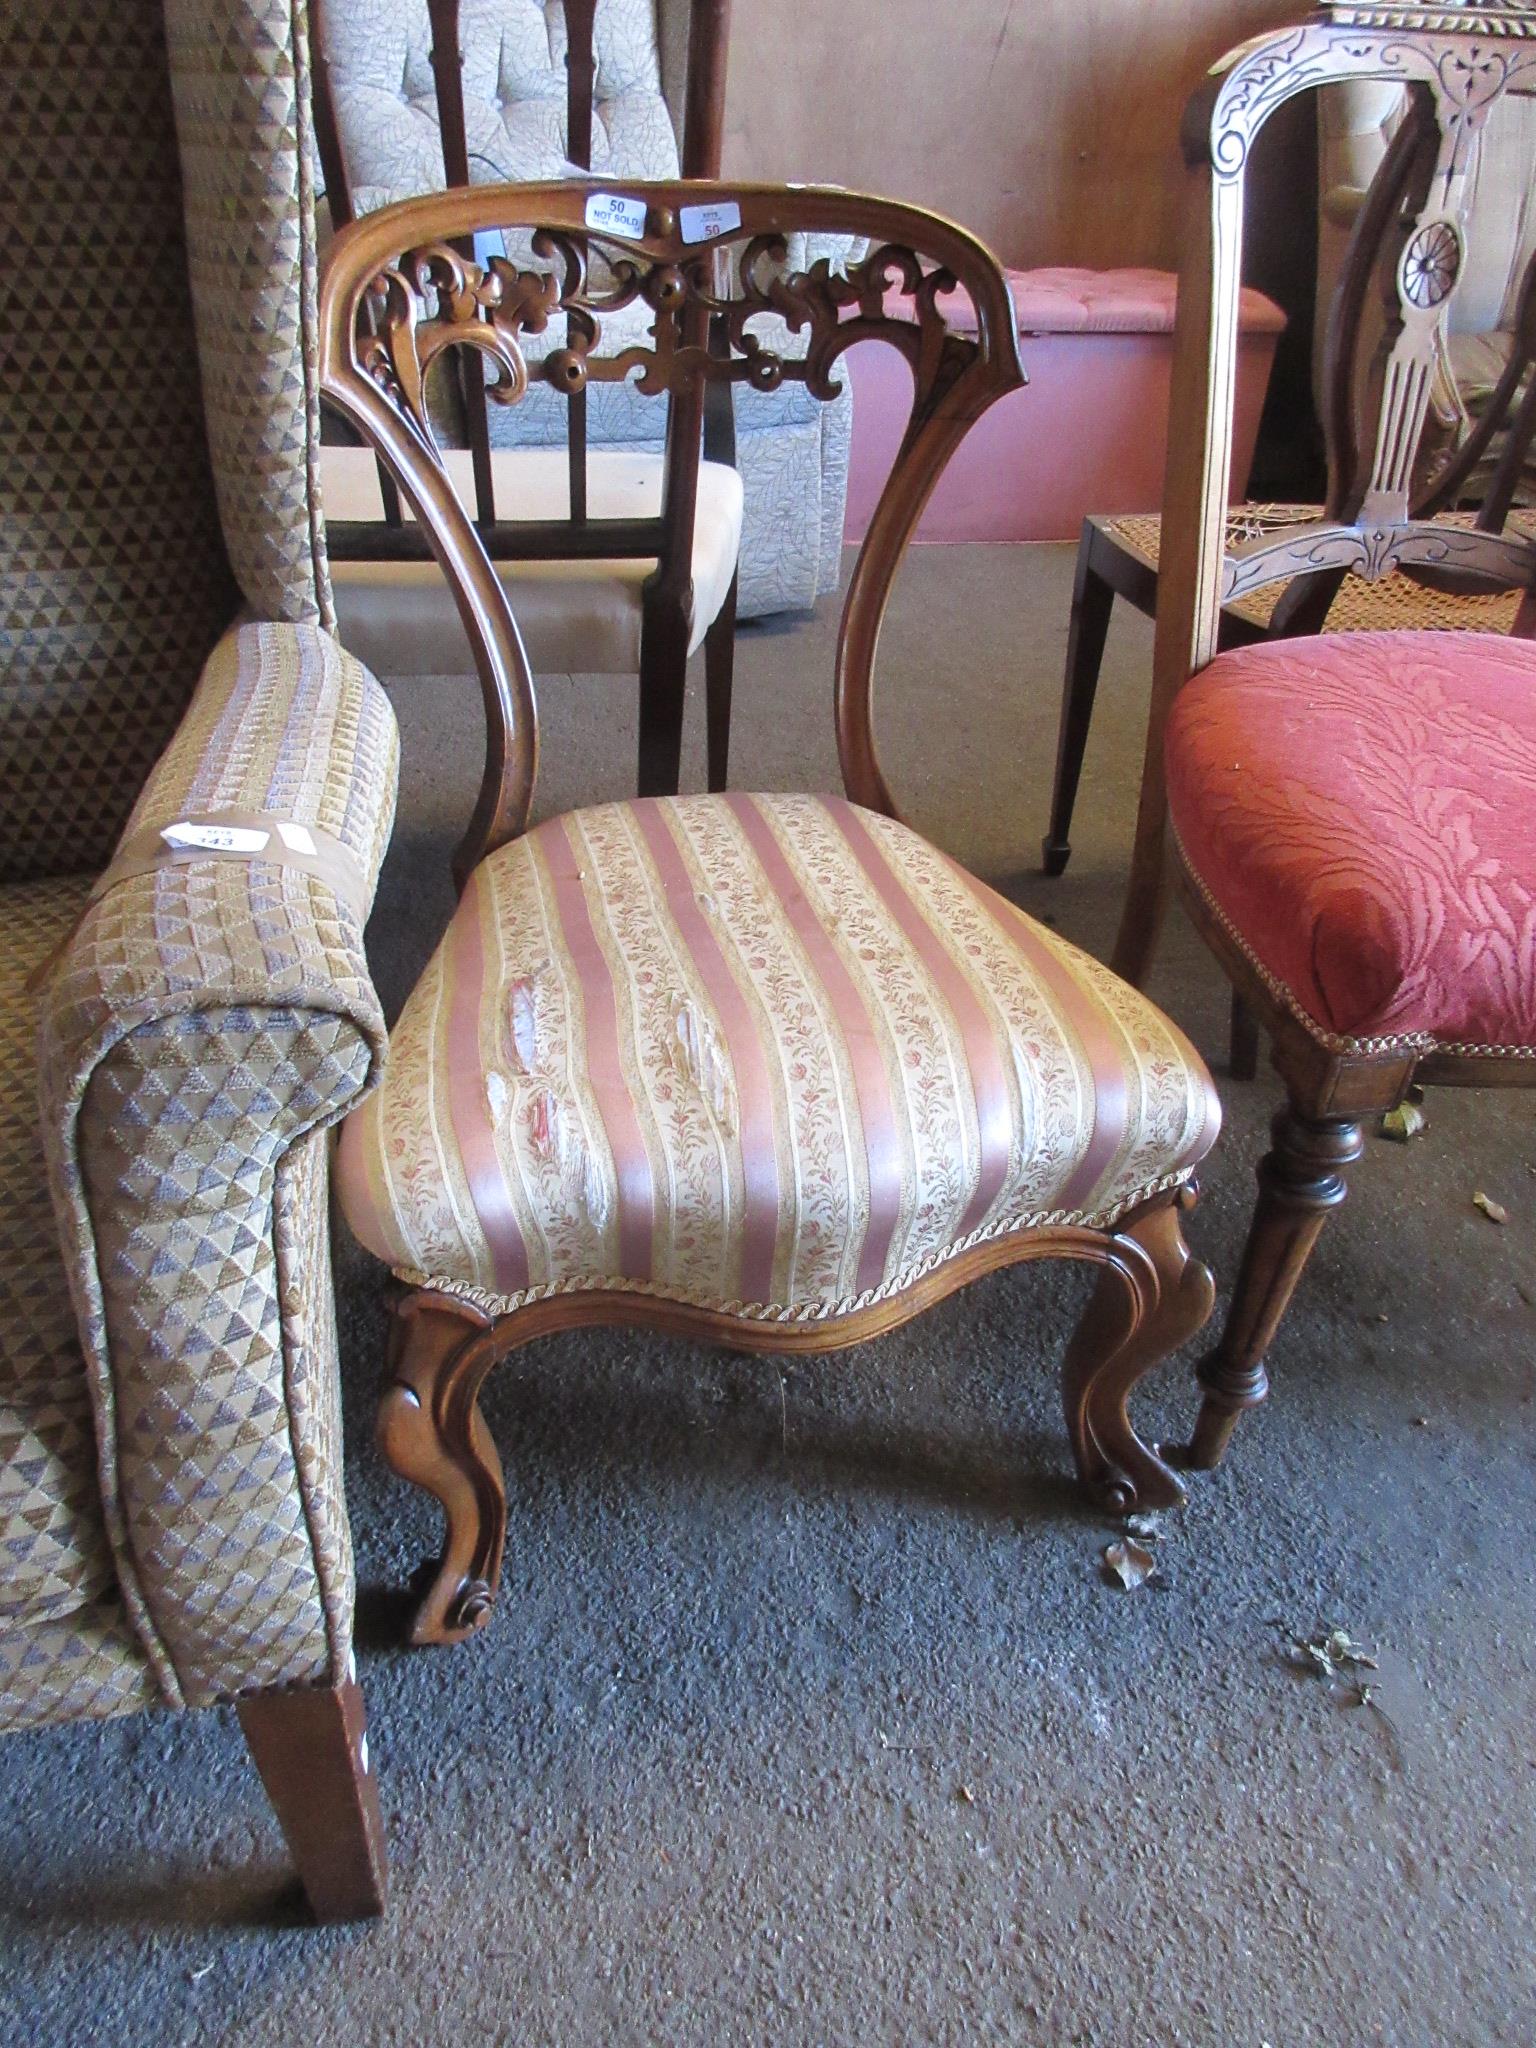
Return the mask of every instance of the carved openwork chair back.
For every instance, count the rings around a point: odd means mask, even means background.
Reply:
[[[1009,291],[996,258],[961,228],[919,209],[834,189],[685,182],[625,185],[632,216],[616,221],[608,198],[577,182],[470,188],[394,205],[353,224],[336,237],[321,289],[321,391],[374,447],[410,505],[451,585],[476,658],[487,709],[487,760],[476,813],[454,863],[459,877],[526,826],[536,770],[537,734],[533,677],[503,585],[444,467],[426,392],[437,359],[459,350],[483,365],[489,402],[515,405],[539,379],[574,394],[599,381],[633,380],[644,394],[666,394],[695,432],[706,393],[744,383],[766,391],[792,379],[821,402],[838,396],[848,347],[875,339],[899,350],[914,377],[910,421],[853,574],[843,613],[836,668],[836,725],[845,790],[855,802],[896,815],[874,746],[871,681],[881,622],[902,550],[950,453],[991,402],[1024,382]],[[798,273],[787,268],[791,236],[868,236],[870,254],[840,269],[824,257]],[[651,314],[645,343],[601,353],[604,319],[641,301]],[[534,253],[531,265],[493,255],[483,267],[460,252],[478,233],[495,228]],[[807,340],[804,355],[779,354],[755,329],[780,323]],[[564,344],[536,356],[523,345],[565,315]],[[635,522],[631,552],[656,552],[649,522]],[[661,521],[690,520],[693,509],[669,493]],[[969,301],[969,318],[951,325],[950,312]]]
[[[657,555],[659,579],[685,582],[692,557],[692,523],[701,453],[714,461],[735,462],[734,431],[729,405],[712,407],[702,420],[690,406],[665,405],[663,515],[639,535],[636,522],[589,516],[589,436],[585,385],[546,380],[564,396],[569,518],[561,521],[520,518],[516,505],[498,504],[487,393],[478,358],[466,350],[448,364],[432,395],[439,413],[450,406],[471,459],[475,521],[492,558],[621,560]],[[686,42],[680,158],[683,176],[710,177],[719,174],[730,0],[671,0],[669,28],[686,15]],[[489,162],[471,149],[460,0],[425,0],[431,38],[430,60],[445,187],[453,191],[469,187],[476,170],[483,182]],[[573,170],[590,170],[598,97],[597,0],[564,0],[566,94],[564,153]],[[339,229],[356,217],[327,60],[326,7],[345,0],[313,0],[318,61],[314,73],[315,126],[333,224]],[[381,469],[384,526],[346,522],[331,527],[331,550],[340,558],[401,559],[426,553],[421,534],[403,520],[399,497],[386,469]],[[586,354],[598,338],[575,301],[561,309],[574,346]],[[456,240],[459,255],[475,256],[474,235]]]
[[[1536,263],[1525,276],[1509,364],[1488,404],[1464,440],[1434,453],[1434,388],[1466,263],[1477,138],[1505,96],[1536,94],[1536,13],[1522,3],[1425,6],[1363,1],[1326,7],[1300,26],[1258,38],[1226,59],[1188,106],[1182,138],[1194,185],[1181,279],[1174,436],[1164,507],[1165,558],[1159,603],[1159,673],[1165,691],[1173,675],[1203,668],[1216,651],[1220,609],[1270,583],[1288,582],[1271,631],[1316,631],[1346,572],[1374,582],[1396,569],[1420,581],[1466,590],[1529,589],[1536,566],[1536,543],[1507,520],[1536,424]],[[1294,511],[1246,522],[1236,544],[1225,545],[1246,174],[1254,139],[1278,107],[1301,94],[1362,80],[1403,88],[1408,109],[1359,212],[1329,308],[1322,394],[1330,487],[1321,518],[1300,524]],[[1479,503],[1451,519],[1476,473]]]

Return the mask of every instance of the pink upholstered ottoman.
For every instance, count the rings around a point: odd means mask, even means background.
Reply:
[[[950,464],[925,512],[916,537],[924,542],[1076,540],[1085,515],[1156,511],[1161,501],[1177,283],[1174,273],[1141,269],[1106,271],[1052,268],[1009,272],[1030,385],[999,403],[974,429]],[[896,450],[911,404],[910,374],[891,348],[872,341],[848,352],[855,407],[846,528],[849,541],[862,539]],[[1260,292],[1243,291],[1233,480],[1239,497],[1245,487],[1283,313]],[[909,311],[893,296],[891,311]]]

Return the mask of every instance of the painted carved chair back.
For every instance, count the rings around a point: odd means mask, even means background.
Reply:
[[[842,620],[836,679],[837,732],[845,789],[854,801],[895,816],[895,806],[877,760],[872,723],[872,670],[885,604],[906,540],[949,453],[990,403],[1024,381],[1007,284],[992,255],[960,228],[918,209],[833,189],[688,182],[626,185],[632,218],[617,221],[585,183],[473,187],[389,207],[348,226],[335,241],[321,292],[322,391],[375,447],[410,504],[450,583],[477,660],[487,710],[487,756],[478,805],[454,866],[461,882],[487,852],[521,833],[528,817],[538,753],[533,677],[507,598],[476,527],[447,480],[426,394],[433,364],[460,349],[489,366],[489,402],[515,405],[539,379],[576,394],[594,383],[632,379],[643,393],[669,395],[675,414],[697,422],[709,393],[745,383],[764,391],[794,379],[817,401],[838,397],[841,358],[852,344],[876,338],[898,348],[914,373],[910,423],[855,569]],[[839,269],[824,257],[799,274],[785,270],[791,236],[852,233],[869,237],[870,254]],[[601,353],[603,320],[639,301],[652,312],[646,343]],[[535,253],[530,267],[496,256],[482,267],[460,251],[489,228]],[[803,355],[780,354],[764,342],[753,324],[776,319],[810,341]],[[535,358],[523,346],[560,314],[567,317],[565,345]],[[959,288],[976,309],[973,332],[951,332],[944,300]],[[674,490],[662,521],[684,522],[692,510]],[[650,530],[629,537],[631,553],[655,547]]]
[[[1288,584],[1271,633],[1314,630],[1348,572],[1374,584],[1392,572],[1457,590],[1529,590],[1536,570],[1536,538],[1507,519],[1516,482],[1536,428],[1536,398],[1528,374],[1536,347],[1536,264],[1523,279],[1511,362],[1475,431],[1426,474],[1421,456],[1445,334],[1464,275],[1477,140],[1494,109],[1510,95],[1536,95],[1536,14],[1526,5],[1418,6],[1350,0],[1242,47],[1217,68],[1187,109],[1182,136],[1191,177],[1175,348],[1173,419],[1165,493],[1151,719],[1132,873],[1114,965],[1135,982],[1148,968],[1165,896],[1163,726],[1178,689],[1216,655],[1223,607],[1277,581]],[[1350,81],[1388,80],[1406,92],[1409,107],[1359,213],[1328,317],[1326,407],[1329,489],[1320,517],[1257,520],[1231,545],[1228,510],[1246,170],[1255,138],[1275,110],[1298,95]],[[1447,518],[1497,435],[1503,443],[1476,511]]]

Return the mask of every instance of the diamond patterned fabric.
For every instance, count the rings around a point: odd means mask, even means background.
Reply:
[[[90,880],[80,876],[0,889],[0,914],[7,943],[0,950],[0,1624],[56,1618],[69,1614],[116,1584],[100,1509],[91,1401],[48,1189],[37,1106],[37,1076],[34,1040],[36,1003],[26,987],[29,975],[62,942],[83,906]]]
[[[0,75],[6,82],[0,153],[7,258],[0,287],[0,402],[6,425],[0,529],[0,882],[95,869],[105,862],[143,780],[191,696],[201,664],[239,603],[217,521],[181,249],[180,192],[159,5],[149,0],[49,0],[49,5],[7,7],[0,31]]]
[[[306,19],[302,0],[166,0],[165,16],[186,202],[186,236],[208,431],[226,544],[245,599],[262,618],[332,623],[318,491],[319,408],[315,348],[317,276],[310,166],[313,161]]]
[[[358,917],[314,874],[272,863],[214,859],[125,878],[87,910],[42,997],[43,1135],[102,1450],[100,1498],[122,1598],[164,1699],[197,1705],[244,1690],[321,1678],[344,1662],[350,1631],[351,1553],[341,1487],[335,1356],[325,1223],[324,1131],[371,1081],[383,1046],[382,1018],[366,972]],[[144,789],[133,830],[224,807],[269,811],[326,831],[348,847],[372,892],[392,817],[396,760],[394,720],[380,687],[320,629],[253,624],[228,635],[214,655],[182,729]]]
[[[100,1718],[141,1710],[157,1703],[153,1675],[143,1658],[128,1619],[116,1601],[107,1601],[65,1620],[0,1631],[0,1734],[71,1719]]]
[[[186,171],[185,217],[159,0],[66,0],[8,12],[0,34],[7,117],[0,127],[10,263],[0,293],[0,392],[8,427],[0,593],[0,1310],[0,1728],[208,1700],[338,1673],[349,1648],[353,1568],[341,1484],[324,1129],[370,1083],[383,1047],[382,1022],[363,958],[359,918],[316,873],[215,859],[125,877],[87,908],[87,890],[124,829],[148,831],[197,811],[267,810],[340,840],[371,892],[392,821],[397,747],[392,713],[375,681],[314,624],[261,624],[222,635],[244,594],[261,611],[313,622],[327,606],[310,463],[317,444],[302,9],[268,0],[226,6],[167,0]],[[183,220],[191,233],[196,332],[184,258]],[[27,970],[53,958],[41,995],[26,989]]]

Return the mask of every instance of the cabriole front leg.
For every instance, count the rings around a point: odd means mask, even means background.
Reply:
[[[1066,1419],[1081,1482],[1093,1501],[1115,1513],[1178,1505],[1185,1495],[1177,1476],[1139,1436],[1130,1418],[1129,1403],[1138,1381],[1197,1333],[1210,1316],[1215,1294],[1209,1270],[1190,1253],[1182,1234],[1181,1215],[1195,1205],[1195,1188],[1188,1186],[1127,1220],[1106,1240],[1101,1276],[1067,1354],[1063,1384]]]
[[[458,1643],[487,1623],[498,1586],[507,1524],[501,1459],[477,1405],[480,1388],[498,1354],[493,1319],[451,1297],[422,1290],[402,1293],[393,1303],[389,1384],[380,1405],[376,1430],[381,1451],[393,1472],[428,1491],[442,1506],[446,1519],[445,1542],[430,1585],[414,1617],[409,1638],[415,1645]]]

